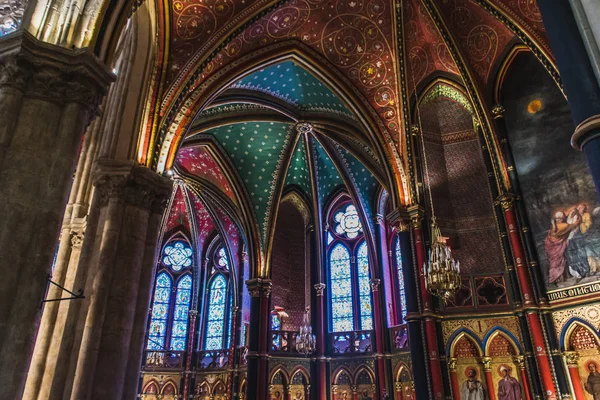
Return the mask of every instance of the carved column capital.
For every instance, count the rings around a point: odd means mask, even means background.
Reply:
[[[352,392],[353,393],[357,393],[358,391],[358,386],[356,385],[351,385],[350,388]]]
[[[254,278],[256,279],[247,280],[246,284],[251,297],[263,297],[268,298],[270,295],[272,287],[272,281],[268,279],[258,278]]]
[[[304,134],[304,133],[308,134],[312,133],[313,129],[314,129],[312,124],[306,121],[301,121],[297,123],[296,122],[295,129],[299,134]]]
[[[514,357],[513,358],[513,362],[517,367],[517,368],[521,370],[525,369],[525,357],[521,355],[519,355]]]
[[[408,207],[408,213],[410,218],[411,224],[413,229],[421,229],[422,227],[422,222],[424,215],[424,210],[421,206],[417,205],[412,206]]]
[[[579,359],[579,355],[578,352],[574,351],[566,351],[563,353],[564,355],[568,366],[578,366]]]
[[[40,41],[26,31],[21,31],[4,38],[0,47],[0,87],[9,86],[21,91],[27,96],[44,99],[58,104],[77,103],[89,111],[88,118],[93,116],[114,77],[107,66],[89,51],[85,49],[71,50]],[[13,0],[14,4],[18,4],[18,0]],[[0,10],[1,16],[4,10]]]
[[[73,248],[77,249],[81,249],[83,243],[84,237],[84,231],[83,229],[79,229],[77,230],[73,230],[70,232],[71,240],[71,244]]]
[[[371,287],[371,291],[374,292],[378,291],[381,281],[380,279],[374,278],[376,279],[371,279],[370,283]]]
[[[419,135],[420,131],[420,127],[416,124],[412,124],[411,127],[411,133],[414,137],[415,136]]]
[[[504,193],[497,198],[496,203],[496,204],[500,204],[500,205],[504,211],[508,210],[512,208],[514,204],[514,202],[516,198],[512,193]]]
[[[326,288],[326,284],[322,283],[317,283],[319,284],[315,284],[314,287],[316,291],[316,296],[320,297],[323,296],[325,288]]]
[[[504,116],[505,110],[503,106],[501,104],[497,104],[493,106],[491,110],[493,118],[496,119],[505,117]]]
[[[481,364],[482,364],[485,371],[491,371],[491,366],[492,358],[490,357],[482,357],[480,360]]]
[[[338,389],[338,385],[332,385],[332,391],[334,394],[337,393]]]
[[[93,176],[94,184],[100,196],[100,205],[106,205],[112,199],[117,199],[131,205],[161,214],[164,210],[172,185],[172,181],[143,166],[136,165],[133,161],[126,162],[107,159],[98,159],[95,164]]]
[[[395,382],[395,390],[398,392],[402,391],[402,382]]]
[[[447,364],[450,371],[456,371],[457,367],[457,359],[452,357],[447,359]]]

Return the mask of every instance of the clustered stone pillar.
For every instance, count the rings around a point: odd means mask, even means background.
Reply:
[[[138,166],[134,162],[98,159],[93,175],[97,201],[93,203],[99,210],[97,229],[93,234],[94,255],[90,259],[88,276],[86,284],[87,302],[78,316],[75,343],[73,347],[71,371],[65,385],[64,398],[83,400],[99,398],[124,398],[135,394],[137,389],[137,379],[143,351],[144,337],[153,281],[155,252],[161,218],[171,187],[171,181],[142,166]]]
[[[579,353],[572,351],[568,351],[564,353],[568,369],[569,375],[573,384],[573,388],[575,397],[575,400],[585,400],[586,396],[581,385],[582,381],[578,371],[579,365]]]
[[[26,32],[0,37],[0,189],[4,210],[0,227],[0,254],[2,279],[0,285],[0,398],[11,399],[21,398],[41,312],[41,306],[55,251],[55,247],[81,139],[113,77],[107,68],[90,53],[84,50],[69,50],[39,42]],[[63,248],[63,257],[69,249]]]
[[[248,398],[266,399],[268,395],[269,356],[268,352],[269,346],[270,311],[270,296],[272,285],[271,279],[255,278],[246,282],[251,298],[251,303],[250,318],[252,322],[250,325],[250,339],[248,356],[247,385],[247,392]]]

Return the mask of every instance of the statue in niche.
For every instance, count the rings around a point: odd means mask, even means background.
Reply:
[[[498,400],[521,400],[521,388],[519,382],[515,378],[510,375],[512,371],[511,367],[502,364],[499,368],[499,372],[502,377],[498,383]]]
[[[467,380],[463,384],[461,390],[461,400],[483,400],[485,399],[483,387],[482,383],[477,378],[477,370],[474,368],[468,368],[466,372],[467,376]]]
[[[586,366],[589,373],[587,380],[584,385],[585,389],[588,393],[592,395],[594,400],[600,400],[600,373],[598,370],[597,364],[591,360]]]

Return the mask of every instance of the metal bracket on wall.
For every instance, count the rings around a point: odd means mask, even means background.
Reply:
[[[47,302],[52,302],[70,300],[82,299],[86,297],[83,294],[83,289],[79,289],[77,293],[71,291],[58,284],[51,279],[51,275],[48,275],[47,278],[46,292],[44,298],[47,296],[49,289],[49,284],[56,286],[63,291],[71,295],[71,297],[64,297],[53,299],[46,299],[42,300],[41,305]]]

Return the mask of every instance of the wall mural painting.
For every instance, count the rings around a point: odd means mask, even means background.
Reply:
[[[515,59],[506,76],[502,91],[502,103],[506,110],[507,129],[523,196],[541,267],[549,291],[587,284],[600,280],[600,205],[597,200],[593,182],[588,170],[583,153],[570,147],[570,138],[574,129],[566,100],[539,62],[530,53],[520,53]],[[549,295],[550,299],[571,297],[576,291],[559,292]]]
[[[487,351],[490,358],[490,369],[495,392],[498,400],[520,400],[524,391],[519,380],[519,371],[514,362],[514,358],[518,355],[517,351],[508,339],[500,334],[492,338]]]
[[[472,365],[467,365],[464,370],[466,379],[462,382],[461,386],[461,391],[460,395],[461,400],[485,400],[485,393],[483,384],[481,380],[478,368]]]

